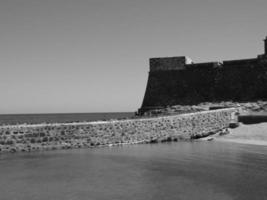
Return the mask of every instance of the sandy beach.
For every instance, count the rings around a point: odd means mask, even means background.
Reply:
[[[229,129],[230,133],[226,135],[221,136],[216,134],[216,135],[206,138],[204,139],[207,140],[212,138],[216,141],[231,142],[246,144],[263,145],[267,145],[267,123],[263,123],[255,124],[248,125],[240,123],[240,126],[237,128],[233,129]]]

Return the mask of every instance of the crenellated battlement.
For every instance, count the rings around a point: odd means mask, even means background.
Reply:
[[[192,62],[192,60],[188,57],[183,56],[179,57],[172,57],[154,58],[150,58],[150,71],[154,71],[171,70],[181,70],[185,69],[185,65],[193,63]]]

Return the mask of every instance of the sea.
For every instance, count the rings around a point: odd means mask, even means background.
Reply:
[[[0,154],[0,200],[105,200],[253,200],[267,200],[267,146],[262,146],[211,141],[212,142],[202,141],[200,142],[183,142],[156,144],[145,144],[100,148],[63,150],[39,152],[8,154]]]
[[[110,112],[108,113],[67,113],[39,114],[10,114],[0,115],[0,125],[6,125],[25,124],[29,124],[48,123],[60,123],[77,122],[100,121],[104,120],[121,119],[131,118],[135,116],[133,112]]]

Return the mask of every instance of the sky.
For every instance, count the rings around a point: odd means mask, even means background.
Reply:
[[[255,57],[264,51],[263,40],[267,34],[267,0],[261,0],[100,0],[0,0],[0,114],[29,113],[128,112],[136,111],[141,105],[144,96],[148,75],[150,57],[181,56],[189,56],[195,62],[203,62],[229,60]]]

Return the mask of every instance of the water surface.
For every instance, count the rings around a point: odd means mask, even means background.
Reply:
[[[112,200],[156,200],[191,199],[204,200],[214,199],[223,200],[234,199],[238,200],[267,199],[267,147],[263,146],[237,144],[218,142],[179,142],[179,143],[144,145],[132,145],[120,147],[91,149],[65,150],[29,153],[7,154],[0,155],[0,200],[35,200],[92,200]]]
[[[0,125],[17,124],[21,124],[25,123],[29,124],[48,123],[58,123],[75,122],[80,121],[78,122],[89,121],[107,120],[114,119],[120,119],[132,117],[135,116],[133,112],[111,112],[107,113],[66,113],[38,114],[10,114],[0,115]]]

